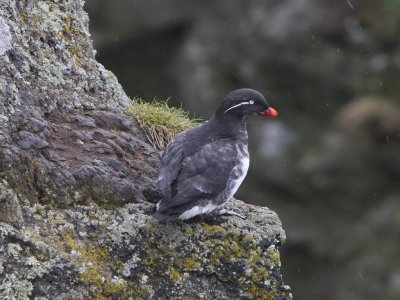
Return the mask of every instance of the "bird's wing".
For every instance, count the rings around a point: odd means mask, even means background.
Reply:
[[[205,145],[192,155],[181,160],[180,167],[170,185],[170,197],[162,200],[158,209],[162,210],[183,205],[183,204],[201,199],[213,199],[221,193],[226,187],[227,182],[231,174],[234,167],[240,163],[238,156],[238,151],[233,141],[226,139],[209,143]]]
[[[161,161],[161,167],[159,171],[157,182],[156,184],[163,194],[164,198],[171,198],[171,184],[177,177],[182,168],[182,161],[184,157],[184,153],[183,151],[185,143],[184,142],[186,136],[186,132],[184,132],[175,137],[175,138],[172,142],[168,144],[167,148],[164,150]]]

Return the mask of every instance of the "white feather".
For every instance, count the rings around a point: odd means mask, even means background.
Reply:
[[[178,219],[182,220],[186,220],[194,217],[198,215],[205,214],[209,213],[220,207],[211,203],[211,200],[207,205],[203,206],[195,206],[189,210],[181,214]]]

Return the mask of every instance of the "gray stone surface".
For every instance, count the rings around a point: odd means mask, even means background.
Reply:
[[[11,35],[10,30],[8,25],[3,18],[0,18],[0,55],[2,55],[11,48]]]
[[[28,115],[38,117],[46,116],[56,111],[75,108],[98,109],[105,108],[113,104],[126,105],[130,101],[119,85],[115,76],[95,60],[95,53],[90,38],[87,15],[81,8],[81,4],[75,1],[54,2],[34,1],[21,2],[13,1],[2,1],[0,5],[0,29],[2,40],[6,46],[8,40],[6,32],[11,31],[12,41],[11,47],[3,47],[6,51],[0,55],[0,95],[1,99],[7,99],[0,108],[0,119],[3,126],[8,127],[19,123]]]
[[[82,7],[84,2],[77,0],[47,2],[6,0],[0,3],[0,18],[8,24],[0,23],[2,42],[7,40],[2,32],[9,30],[12,37],[11,47],[7,46],[0,56],[0,259],[0,299],[274,299],[290,295],[290,288],[282,283],[279,249],[286,237],[277,215],[269,209],[248,205],[233,199],[229,207],[248,216],[245,221],[234,217],[200,218],[184,223],[160,224],[152,216],[157,193],[151,186],[159,163],[159,152],[150,146],[136,122],[122,112],[129,101],[114,75],[96,62],[88,30],[88,18]]]
[[[140,296],[144,299],[251,299],[273,299],[289,293],[289,288],[281,284],[279,248],[286,237],[276,214],[268,209],[249,205],[234,199],[230,207],[248,215],[248,220],[224,217],[217,219],[212,218],[183,223],[160,224],[152,216],[154,204],[148,203],[130,203],[116,209],[107,209],[95,203],[88,205],[77,205],[63,209],[50,209],[48,205],[37,204],[23,208],[26,219],[22,227],[18,229],[6,223],[0,223],[2,280],[0,295],[3,300],[8,295],[13,299],[19,295],[55,299],[74,296],[80,299],[108,297],[123,298]]]

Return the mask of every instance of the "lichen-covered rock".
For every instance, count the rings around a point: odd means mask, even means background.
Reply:
[[[8,25],[3,18],[0,18],[0,55],[4,54],[4,53],[10,49],[11,49],[11,36],[10,29]]]
[[[8,182],[5,180],[1,180],[0,183],[0,220],[12,224],[17,225],[23,223],[23,216],[18,197],[14,191],[8,187]]]
[[[290,294],[290,289],[281,282],[279,248],[286,237],[276,214],[268,209],[247,205],[237,200],[232,200],[231,208],[240,210],[248,216],[247,220],[231,217],[212,218],[167,224],[161,224],[152,217],[153,207],[151,203],[127,204],[117,209],[109,210],[96,204],[59,209],[50,209],[46,206],[38,204],[23,208],[27,219],[22,228],[16,229],[5,223],[0,223],[1,249],[1,264],[6,284],[0,285],[0,296],[11,295],[21,295],[62,299],[67,295],[83,299],[113,298],[158,299],[168,298],[179,299],[273,299]],[[17,282],[9,288],[7,282]]]
[[[0,107],[0,116],[1,126],[15,126],[28,115],[39,117],[50,114],[56,110],[61,110],[75,108],[98,108],[106,107],[110,104],[126,105],[129,101],[113,74],[98,63],[95,59],[95,52],[92,45],[88,28],[88,17],[82,8],[83,2],[71,0],[67,1],[19,1],[7,0],[0,3],[0,87],[0,98],[5,100]]]
[[[283,284],[280,272],[279,248],[286,237],[276,214],[268,209],[247,205],[237,200],[231,200],[230,207],[247,215],[247,220],[230,217],[195,219],[191,221],[161,224],[152,217],[157,193],[151,186],[159,163],[159,152],[146,142],[146,137],[136,122],[122,112],[128,99],[114,76],[95,61],[87,26],[87,17],[79,0],[55,1],[22,1],[8,0],[0,4],[0,238],[0,299],[264,299],[291,298],[289,287]]]

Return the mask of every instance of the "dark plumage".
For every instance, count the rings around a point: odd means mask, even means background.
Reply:
[[[160,221],[186,220],[201,214],[230,214],[244,217],[236,213],[224,209],[224,205],[235,193],[246,175],[249,163],[246,123],[248,116],[255,115],[261,115],[267,117],[277,117],[277,112],[269,106],[262,94],[252,89],[240,89],[232,92],[227,95],[215,114],[210,120],[193,129],[188,130],[178,135],[166,148],[163,154],[157,184],[162,193],[162,198],[157,205],[155,216]]]

